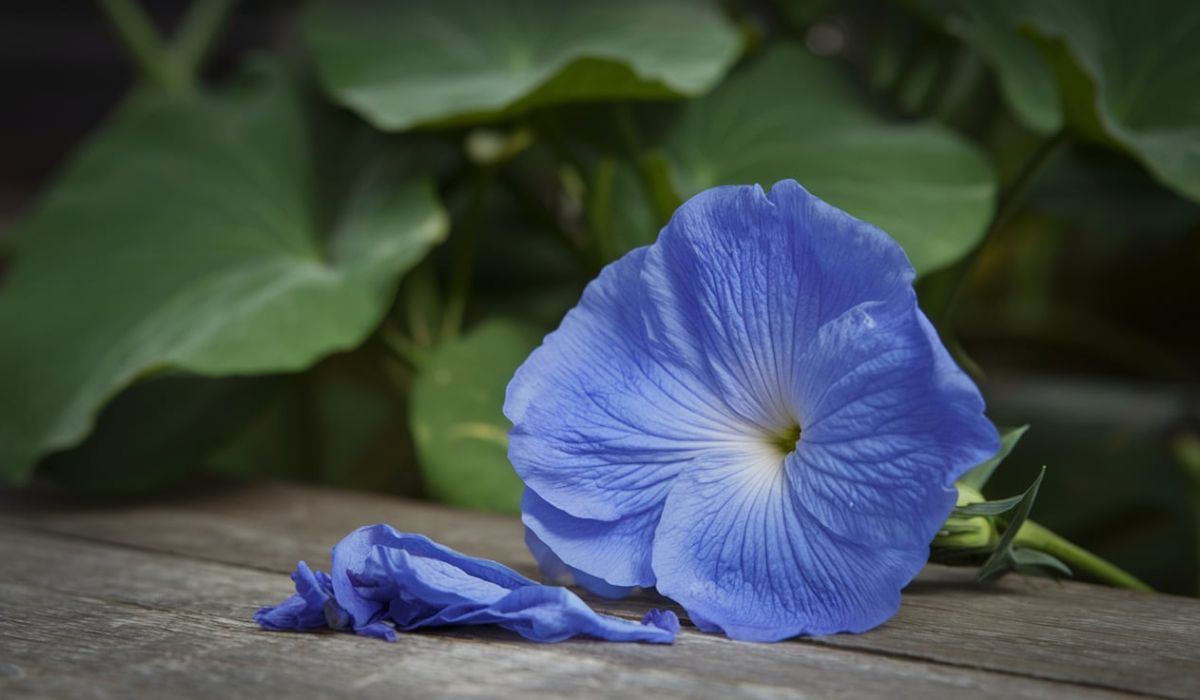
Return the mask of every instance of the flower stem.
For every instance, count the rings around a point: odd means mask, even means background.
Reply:
[[[384,346],[397,358],[403,361],[412,369],[418,369],[424,366],[428,358],[427,352],[401,331],[387,323],[380,327],[378,335]]]
[[[950,271],[952,278],[947,281],[948,292],[940,309],[935,307],[929,310],[930,318],[934,320],[939,333],[957,363],[977,381],[984,380],[982,368],[970,356],[958,341],[953,322],[955,313],[960,305],[967,286],[983,259],[983,251],[993,244],[998,232],[1005,227],[1012,217],[1022,206],[1032,186],[1046,168],[1068,144],[1068,139],[1064,132],[1060,132],[1042,143],[1024,165],[1016,177],[1000,194],[995,215],[983,238],[962,262]]]
[[[182,94],[189,90],[189,81],[165,47],[155,27],[135,0],[97,0],[130,55],[139,66],[144,76],[159,88],[170,94]]]
[[[1145,592],[1154,592],[1151,587],[1132,575],[1109,562],[1074,544],[1046,528],[1032,521],[1027,520],[1021,526],[1013,543],[1032,549],[1044,552],[1057,558],[1074,568],[1085,572],[1097,579],[1115,586]]]
[[[1042,143],[1026,162],[1018,174],[1000,195],[995,216],[980,242],[972,251],[964,262],[958,266],[948,300],[940,315],[941,325],[947,329],[961,300],[968,282],[980,264],[983,251],[995,240],[998,231],[1004,228],[1023,204],[1032,186],[1044,170],[1066,147],[1068,140],[1064,132],[1060,132]]]
[[[623,102],[614,104],[614,113],[617,129],[627,152],[627,156],[634,165],[642,185],[647,201],[651,204],[659,226],[666,224],[678,205],[679,201],[669,201],[677,197],[673,192],[668,196],[661,192],[656,180],[656,175],[650,160],[643,148],[643,144],[632,112],[628,104]]]
[[[444,309],[440,336],[442,340],[448,340],[457,336],[461,330],[467,301],[471,288],[471,281],[477,250],[477,229],[493,174],[493,167],[484,167],[476,173],[473,192],[463,224],[459,231],[448,293]]]
[[[201,64],[229,13],[237,0],[195,0],[184,18],[176,35],[172,46],[174,58],[179,71],[190,82],[194,82]]]

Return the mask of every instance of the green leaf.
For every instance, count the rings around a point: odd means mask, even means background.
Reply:
[[[1080,111],[1095,112],[1095,117],[1108,134],[1139,158],[1164,184],[1195,200],[1200,200],[1200,74],[1200,53],[1195,49],[1200,31],[1200,5],[1190,0],[1150,0],[1134,3],[1117,0],[1075,0],[1067,2],[1038,3],[1031,5],[1031,22],[1042,36],[1064,41],[1076,65],[1092,82],[1094,94],[1079,96],[1089,101],[1075,107]]]
[[[1031,129],[1039,133],[1048,134],[1059,131],[1064,121],[1059,98],[1059,91],[1053,72],[1036,45],[1019,31],[1020,0],[961,0],[949,3],[954,11],[945,15],[947,29],[978,49],[996,71],[1002,95],[1020,119]],[[925,1],[919,5],[946,4]]]
[[[145,96],[131,101],[78,155],[26,223],[10,278],[0,294],[0,324],[6,336],[0,355],[0,476],[23,478],[40,455],[69,446],[85,435],[98,408],[126,385],[163,367],[207,375],[269,373],[304,369],[325,354],[357,346],[377,324],[394,296],[399,276],[445,234],[446,218],[429,182],[404,177],[398,163],[385,155],[341,186],[348,192],[339,199],[323,196],[316,185],[325,168],[318,165],[308,121],[300,97],[277,80],[222,96],[175,99]]]
[[[669,134],[665,146],[673,161],[674,182],[681,195],[689,196],[715,185],[759,183],[767,187],[782,179],[793,178],[815,194],[850,213],[885,230],[901,244],[920,274],[954,262],[976,245],[989,222],[995,193],[994,177],[986,160],[970,143],[937,124],[889,124],[866,108],[831,59],[816,58],[799,46],[778,45],[737,72],[709,96],[686,104],[681,118]]]
[[[1034,481],[1021,497],[1019,502],[1000,540],[991,556],[986,560],[979,570],[978,577],[981,581],[993,578],[1007,570],[1013,568],[1013,543],[1022,525],[1029,516],[1045,473],[1044,466]]]
[[[327,1],[311,4],[304,20],[322,83],[333,99],[353,109],[381,130],[399,130],[432,123],[484,121],[517,114],[538,106],[576,101],[610,99],[660,99],[701,94],[715,84],[739,55],[739,37],[713,3],[684,0],[524,0],[457,0],[419,1],[369,0],[352,3]]]
[[[414,383],[411,398],[411,425],[422,471],[428,491],[439,500],[462,507],[517,514],[523,486],[507,459],[507,432],[510,426],[502,411],[506,387],[516,369],[539,343],[542,334],[515,322],[499,319],[486,322],[459,339],[436,348]]]
[[[189,375],[168,375],[140,382],[121,394],[100,413],[94,430],[84,442],[68,450],[51,455],[42,463],[42,470],[52,478],[73,488],[98,493],[128,495],[148,492],[169,486],[203,465],[206,459],[228,441],[257,413],[265,409],[281,387],[280,377],[254,377],[214,378]]]
[[[1056,557],[1041,551],[1022,547],[1014,547],[1011,552],[1011,556],[1014,567],[1017,571],[1028,573],[1035,573],[1052,572],[1068,577],[1073,577],[1073,573],[1069,566]]]
[[[981,491],[990,479],[995,470],[1008,456],[1016,446],[1029,427],[1027,424],[1019,427],[1001,429],[1000,433],[1001,443],[1000,449],[995,456],[973,468],[961,477],[958,482],[976,490]]]
[[[1023,496],[1016,496],[993,501],[984,501],[955,507],[952,513],[953,517],[960,517],[995,516],[1005,514],[1014,510],[1020,505]]]
[[[1122,0],[1058,0],[1051,2],[995,0],[955,3],[959,11],[948,20],[969,41],[974,42],[999,73],[1005,97],[1028,126],[1043,133],[1055,130],[1064,119],[1078,134],[1116,143],[1140,160],[1161,182],[1193,200],[1200,200],[1200,76],[1200,53],[1195,50],[1200,24],[1200,4],[1187,0],[1148,0],[1139,3]]]

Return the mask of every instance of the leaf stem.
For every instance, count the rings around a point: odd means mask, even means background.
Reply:
[[[140,68],[145,78],[167,93],[176,95],[186,93],[190,88],[188,80],[164,45],[158,32],[141,7],[133,0],[97,0],[108,18],[126,49]]]
[[[1004,228],[1023,204],[1034,183],[1047,167],[1067,146],[1068,138],[1062,131],[1042,143],[1025,163],[1017,175],[999,196],[996,213],[982,240],[974,248],[963,263],[958,266],[948,302],[940,315],[943,326],[948,328],[955,312],[962,299],[967,283],[973,275],[981,262],[983,251],[994,242],[998,231]]]
[[[172,45],[173,54],[176,66],[183,77],[190,83],[194,83],[204,58],[212,46],[231,9],[238,0],[195,0],[181,23]]]
[[[484,167],[476,172],[473,190],[466,215],[458,236],[448,293],[443,314],[440,338],[445,341],[456,337],[461,330],[467,301],[471,290],[471,282],[477,250],[478,226],[494,171],[493,167]]]
[[[598,262],[602,266],[616,259],[618,252],[618,246],[614,234],[611,209],[616,169],[616,161],[609,156],[601,159],[597,165],[593,185],[589,192],[588,223]]]
[[[969,355],[958,341],[953,326],[954,315],[961,303],[970,279],[974,276],[989,245],[993,245],[999,231],[1004,228],[1023,204],[1034,183],[1051,162],[1065,149],[1069,142],[1064,132],[1060,132],[1042,143],[1026,162],[1014,179],[1000,194],[995,216],[981,240],[961,263],[950,272],[954,276],[949,282],[950,291],[941,310],[930,314],[934,319],[940,335],[958,364],[966,370],[977,382],[983,379],[982,369]]]
[[[938,96],[932,107],[932,116],[941,121],[946,122],[952,121],[976,88],[985,69],[985,65],[977,53],[961,46],[953,59],[953,66],[947,79],[945,88]]]
[[[384,346],[397,358],[401,360],[414,370],[422,367],[428,359],[428,353],[401,331],[386,322],[379,330],[378,335]]]
[[[909,90],[911,83],[917,76],[917,69],[920,65],[922,59],[926,58],[935,34],[928,28],[922,25],[918,27],[915,35],[904,47],[898,64],[890,85],[886,88],[887,98],[897,111],[904,112],[904,97]]]
[[[440,297],[432,256],[427,256],[408,273],[403,281],[400,295],[402,309],[408,332],[406,336],[416,348],[426,350],[433,347],[436,341],[438,318],[441,312],[442,301]],[[401,333],[400,329],[394,328],[394,332]]]
[[[1026,520],[1021,526],[1015,538],[1015,544],[1049,554],[1061,560],[1076,569],[1086,572],[1096,579],[1119,587],[1146,592],[1154,592],[1151,587],[1132,575],[1109,562],[1074,544],[1046,528],[1032,521]]]
[[[629,159],[634,164],[646,196],[654,209],[658,226],[665,225],[675,211],[675,205],[668,202],[657,187],[651,166],[643,151],[643,145],[631,109],[627,103],[622,102],[613,104],[617,129],[623,142]]]

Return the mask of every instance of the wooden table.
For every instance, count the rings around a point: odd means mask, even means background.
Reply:
[[[330,546],[357,525],[380,522],[423,533],[464,552],[494,558],[532,574],[519,521],[378,496],[276,484],[229,488],[148,504],[91,507],[13,492],[0,499],[0,697],[198,697],[482,697],[552,696],[615,697],[808,697],[1037,698],[1142,696],[1200,699],[1200,601],[1014,576],[992,586],[975,585],[969,572],[930,565],[905,592],[902,610],[891,622],[867,634],[802,639],[776,644],[738,643],[685,626],[674,646],[575,641],[541,646],[493,628],[463,628],[401,635],[396,645],[337,633],[264,633],[250,618],[256,607],[277,602],[292,592],[288,575],[299,559],[327,569]],[[616,603],[590,599],[602,611],[633,618],[664,602],[647,594]]]

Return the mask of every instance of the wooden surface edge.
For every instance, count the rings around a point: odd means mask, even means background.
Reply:
[[[1128,693],[1177,698],[1196,698],[1200,671],[1200,602],[1190,599],[1139,594],[1074,583],[1012,577],[998,586],[984,588],[973,583],[960,571],[931,566],[905,593],[902,610],[893,621],[869,633],[808,639],[776,645],[743,645],[688,629],[675,649],[713,644],[747,659],[809,657],[815,654],[869,656],[903,679],[909,664],[1000,684],[1019,684],[1030,697],[1068,687],[1080,693]],[[82,547],[116,548],[181,561],[238,568],[277,581],[283,594],[290,583],[285,576],[300,558],[327,567],[329,547],[357,525],[387,520],[401,529],[422,532],[467,553],[495,558],[531,574],[532,562],[521,541],[519,523],[515,518],[471,513],[381,496],[280,484],[258,484],[155,503],[93,506],[9,493],[0,498],[0,521],[11,536],[58,537]],[[632,618],[663,601],[648,594],[617,602],[588,599],[599,610]]]

